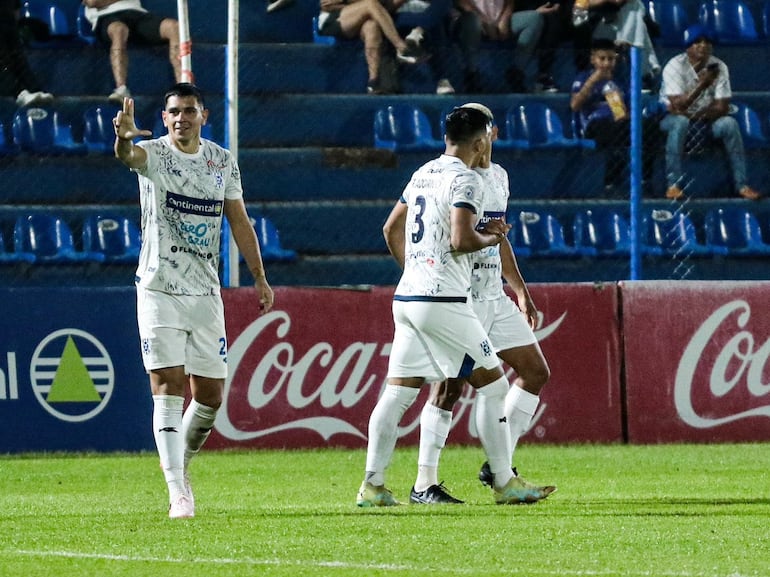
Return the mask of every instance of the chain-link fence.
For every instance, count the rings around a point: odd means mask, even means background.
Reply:
[[[761,203],[742,200],[736,193],[729,158],[719,140],[689,138],[683,162],[682,198],[667,199],[666,136],[659,124],[665,112],[658,104],[658,82],[637,86],[642,132],[638,166],[628,161],[630,129],[624,128],[608,139],[605,131],[581,134],[579,118],[570,108],[571,88],[579,74],[574,43],[566,37],[555,49],[549,71],[554,86],[544,86],[537,52],[518,77],[509,73],[517,57],[512,44],[484,42],[480,49],[478,82],[470,93],[463,55],[453,43],[445,54],[449,67],[385,65],[398,84],[397,94],[365,94],[368,78],[361,41],[313,41],[312,20],[317,5],[298,3],[276,14],[265,14],[263,6],[241,6],[251,29],[241,31],[238,116],[239,152],[247,204],[263,243],[271,283],[278,285],[394,284],[400,274],[382,239],[381,226],[414,169],[442,151],[442,117],[455,105],[478,100],[493,109],[500,136],[493,158],[509,171],[511,193],[508,218],[514,225],[511,237],[525,276],[530,282],[610,281],[631,278],[631,248],[635,231],[641,243],[641,277],[678,279],[767,278],[762,258],[770,236],[770,214]],[[30,65],[56,98],[51,105],[18,109],[14,96],[0,97],[0,119],[4,141],[0,147],[0,230],[3,242],[3,285],[20,286],[35,284],[124,285],[132,283],[138,214],[136,178],[111,156],[111,76],[106,49],[69,38],[27,47]],[[713,53],[728,65],[733,92],[731,114],[742,131],[749,184],[761,192],[770,193],[770,39],[762,27],[763,2],[747,3],[755,17],[756,41],[716,42]],[[193,68],[211,113],[206,135],[226,145],[224,36],[225,8],[215,11],[216,30],[207,37],[200,13],[192,6]],[[131,48],[129,83],[136,100],[140,125],[159,132],[160,94],[173,81],[164,48]],[[54,215],[53,240],[66,246],[68,226],[74,255],[57,259],[29,255],[29,216]],[[616,78],[630,108],[630,52],[620,50]],[[661,66],[685,49],[661,34],[654,44]],[[436,95],[441,80],[447,80],[456,92]],[[698,3],[684,4],[692,20],[698,19]],[[637,208],[631,206],[632,184],[642,197]],[[50,132],[43,146],[31,141]],[[93,256],[102,249],[120,256]],[[662,14],[663,2],[655,2],[656,14]]]

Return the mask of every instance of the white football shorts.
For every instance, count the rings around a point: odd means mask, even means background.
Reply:
[[[141,348],[145,371],[184,365],[186,373],[203,377],[222,379],[227,377],[227,346],[223,303],[220,295],[198,296],[176,295],[137,287],[137,314]]]
[[[389,360],[388,378],[424,377],[428,383],[449,378],[466,377],[475,369],[481,367],[492,369],[500,365],[489,338],[470,305],[466,303],[411,301],[394,300],[392,306],[395,329]]]
[[[495,299],[474,302],[473,307],[482,325],[487,332],[496,352],[537,343],[537,339],[534,332],[528,324],[526,316],[518,307],[514,301],[506,295]]]

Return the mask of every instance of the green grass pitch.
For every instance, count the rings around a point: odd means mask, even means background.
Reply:
[[[44,455],[0,457],[0,577],[125,577],[360,576],[417,577],[425,576],[630,577],[770,577],[770,445],[544,446],[522,444],[517,452],[517,466],[525,479],[559,486],[558,492],[537,505],[497,506],[475,476],[484,457],[480,448],[450,446],[443,452],[441,476],[452,493],[467,503],[455,506],[403,506],[384,509],[358,509],[354,497],[362,478],[365,453],[361,450],[203,452],[190,467],[198,510],[194,520],[168,520],[165,488],[155,455]],[[406,502],[416,471],[416,448],[397,449],[387,482],[398,499]]]

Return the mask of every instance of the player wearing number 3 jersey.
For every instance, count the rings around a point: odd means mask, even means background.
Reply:
[[[480,177],[470,169],[491,147],[492,122],[479,110],[459,107],[446,117],[445,154],[426,164],[415,173],[387,220],[384,232],[389,249],[404,270],[394,295],[393,310],[395,330],[389,363],[387,384],[370,417],[365,477],[357,496],[358,506],[391,506],[399,503],[385,486],[385,471],[390,462],[398,434],[398,423],[426,381],[466,377],[478,394],[476,422],[480,437],[490,463],[510,463],[507,428],[503,416],[503,401],[508,390],[508,385],[491,343],[469,302],[472,264],[470,253],[500,243],[510,227],[501,219],[494,219],[478,227],[483,199]]]

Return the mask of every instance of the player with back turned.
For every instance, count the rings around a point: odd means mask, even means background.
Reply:
[[[227,370],[227,346],[223,305],[218,274],[220,238],[224,214],[227,218],[234,238],[254,278],[261,313],[267,312],[273,306],[273,292],[267,281],[256,235],[245,208],[239,167],[229,151],[199,136],[208,115],[202,95],[194,85],[180,82],[169,89],[164,98],[163,121],[168,133],[158,138],[133,144],[137,137],[151,136],[151,132],[137,129],[134,117],[134,100],[126,98],[114,121],[116,157],[138,175],[141,207],[142,246],[136,275],[138,324],[144,365],[149,377],[153,400],[153,432],[169,494],[169,518],[189,518],[195,515],[194,499],[188,476],[188,464],[208,438],[221,402]],[[193,398],[183,415],[185,395],[188,384]]]
[[[394,295],[393,310],[395,329],[389,362],[387,384],[370,417],[365,476],[356,498],[358,507],[391,506],[399,504],[385,484],[385,471],[391,460],[398,434],[398,424],[405,411],[413,404],[424,382],[464,377],[477,391],[476,423],[481,441],[493,470],[497,472],[495,500],[504,504],[515,497],[509,493],[509,479],[515,479],[510,468],[508,429],[502,414],[508,383],[487,335],[469,303],[471,283],[472,252],[499,244],[510,228],[502,219],[491,219],[481,230],[477,229],[483,198],[483,187],[479,175],[469,168],[491,147],[492,123],[484,113],[471,108],[455,108],[446,118],[445,153],[417,170],[388,217],[383,230],[389,248],[404,270]]]

